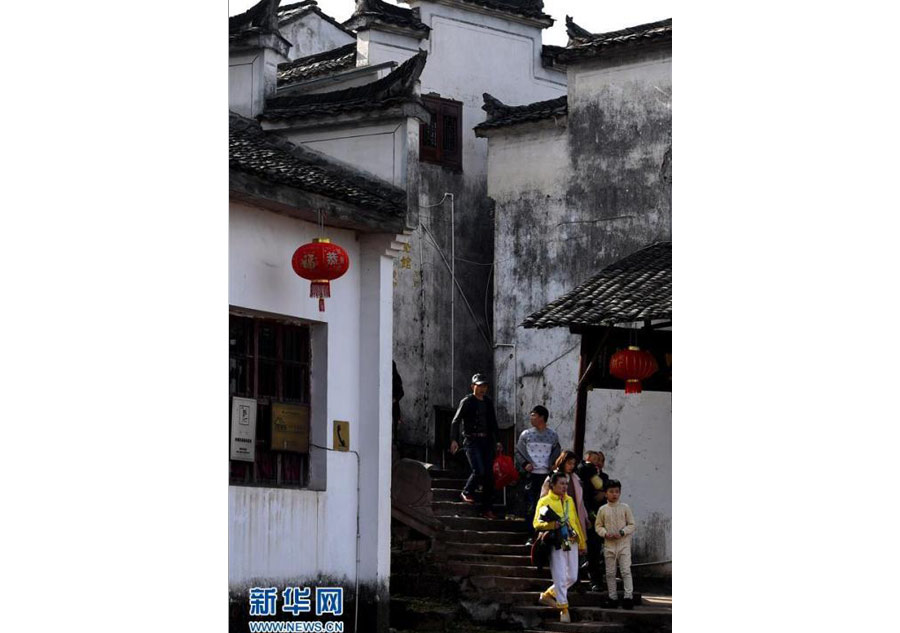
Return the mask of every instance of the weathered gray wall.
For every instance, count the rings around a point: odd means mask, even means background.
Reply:
[[[583,223],[570,225],[572,232],[591,244],[590,270],[594,271],[654,241],[671,239],[671,54],[669,47],[655,51],[599,62],[580,64],[569,69],[569,137],[573,168],[568,185],[567,202],[571,213],[570,220]],[[573,252],[571,258],[584,257]]]
[[[491,135],[489,155],[489,195],[495,200],[496,260],[494,319],[496,341],[516,346],[496,349],[497,409],[515,420],[517,433],[527,426],[527,412],[540,402],[550,409],[550,426],[558,431],[564,449],[572,446],[580,337],[563,328],[534,330],[518,327],[525,317],[588,279],[605,266],[654,241],[671,239],[671,51],[646,49],[637,55],[578,64],[569,69],[569,114],[564,128],[552,121],[504,129]],[[623,480],[623,498],[635,511],[638,527],[634,545],[635,563],[671,559],[671,393],[648,393],[626,397],[621,391],[593,390],[588,397],[586,448],[602,449],[607,455],[607,473]]]
[[[565,93],[565,75],[542,68],[540,63],[541,29],[458,7],[428,3],[422,6],[422,20],[432,28],[429,38],[420,44],[429,54],[421,79],[422,94],[434,93],[463,103],[463,168],[461,173],[426,163],[420,163],[420,210],[422,227],[413,234],[408,251],[395,260],[394,357],[403,380],[405,396],[400,406],[406,423],[399,432],[401,443],[430,446],[434,438],[434,406],[454,407],[470,389],[469,381],[475,370],[493,374],[494,357],[491,341],[493,308],[493,203],[487,196],[487,140],[474,137],[473,127],[485,119],[482,94],[487,91],[509,104],[524,104],[556,97]],[[454,194],[455,216],[456,275],[472,313],[457,291],[454,311],[455,335],[451,335],[450,300],[453,283],[443,259],[425,229],[429,231],[449,263],[451,242],[450,201],[438,207],[425,208],[440,201],[447,192]],[[451,344],[455,353],[451,376]],[[500,411],[501,426],[507,422]]]

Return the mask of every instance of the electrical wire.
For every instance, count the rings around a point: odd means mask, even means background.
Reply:
[[[451,276],[472,318],[476,328],[484,340],[489,349],[493,352],[493,348],[489,338],[485,335],[465,294],[451,268],[446,257],[432,234],[424,224],[420,224],[441,257],[445,265],[451,273]]]

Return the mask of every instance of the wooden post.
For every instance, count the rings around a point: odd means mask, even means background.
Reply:
[[[579,368],[578,373],[578,379],[580,383],[578,387],[575,411],[574,442],[574,451],[579,457],[583,456],[584,448],[586,413],[587,395],[589,380],[581,380],[590,362],[589,335],[586,333],[581,333],[581,344]]]

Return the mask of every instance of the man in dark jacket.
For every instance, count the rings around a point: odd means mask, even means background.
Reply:
[[[404,394],[402,379],[397,369],[396,363],[392,360],[392,376],[393,380],[392,389],[392,426],[393,438],[396,443],[397,440],[398,426],[401,422],[401,411],[399,401],[403,398]]]
[[[482,489],[480,504],[482,516],[491,519],[496,518],[492,510],[494,490],[492,470],[495,450],[502,450],[502,446],[497,442],[499,435],[495,411],[491,399],[486,396],[488,388],[486,376],[477,372],[472,378],[472,393],[462,399],[451,425],[451,438],[450,451],[455,454],[461,446],[465,451],[472,471],[461,494],[461,499],[467,503],[476,503],[475,494],[476,488],[480,485]]]

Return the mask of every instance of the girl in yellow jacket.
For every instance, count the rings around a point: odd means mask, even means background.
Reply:
[[[550,567],[553,580],[553,585],[539,595],[539,603],[560,609],[560,622],[571,622],[568,608],[567,591],[578,579],[578,554],[586,552],[586,537],[573,500],[566,493],[568,485],[566,476],[562,473],[554,473],[550,478],[550,492],[541,498],[538,502],[533,522],[534,528],[540,531],[559,530],[559,547],[551,551]],[[542,509],[546,507],[553,511],[559,520],[546,521],[542,519]]]

